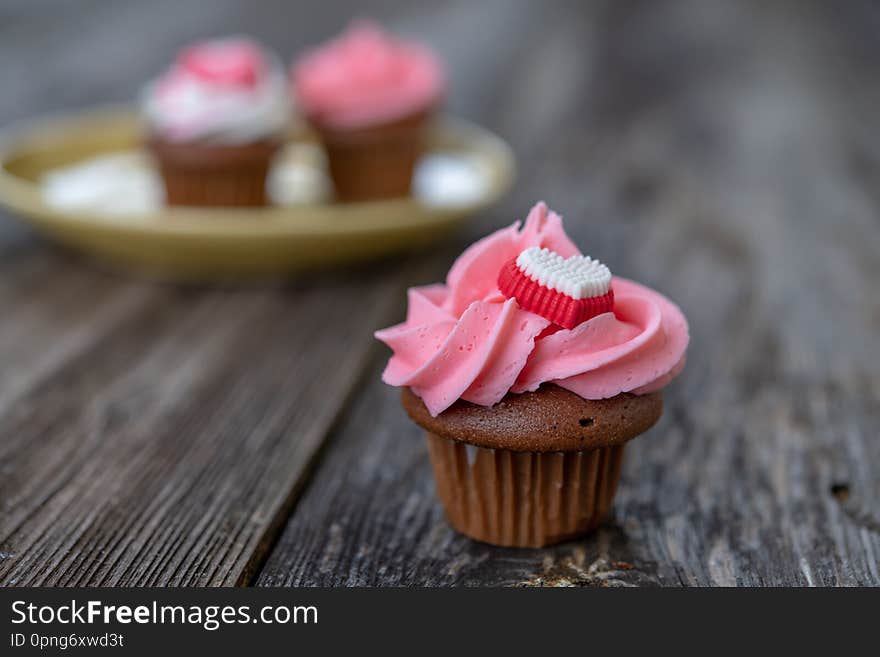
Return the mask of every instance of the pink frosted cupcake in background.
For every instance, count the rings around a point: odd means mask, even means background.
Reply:
[[[327,152],[329,169],[339,200],[350,201],[385,198],[408,195],[415,166],[424,149],[424,138],[427,121],[441,101],[445,85],[444,67],[433,53],[421,45],[393,37],[372,22],[357,22],[339,37],[299,58],[292,69],[292,79],[296,97],[306,117],[318,134]]]
[[[410,289],[406,322],[376,333],[394,352],[382,376],[385,383],[402,388],[402,402],[409,416],[425,430],[439,495],[451,525],[466,535],[495,545],[538,547],[580,535],[596,527],[609,510],[618,481],[626,443],[649,429],[662,414],[662,389],[683,369],[689,337],[687,321],[679,308],[662,294],[632,281],[612,276],[607,266],[583,254],[564,232],[561,219],[541,202],[532,209],[523,227],[518,223],[494,233],[472,245],[455,261],[444,283]]]
[[[171,205],[208,206],[258,206],[266,204],[266,180],[271,161],[281,143],[290,113],[289,91],[284,72],[279,62],[256,43],[246,38],[237,37],[201,42],[182,50],[167,72],[145,90],[143,112],[147,126],[147,146],[154,156],[165,186],[166,202]]]

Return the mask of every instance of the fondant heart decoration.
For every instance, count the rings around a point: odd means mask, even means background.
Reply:
[[[570,329],[600,314],[612,311],[614,302],[610,271],[606,265],[587,256],[577,255],[565,258],[546,248],[534,246],[526,249],[502,268],[498,280],[499,289],[507,298],[515,298],[521,308],[537,314],[564,328]]]
[[[225,39],[197,44],[186,49],[180,55],[179,64],[185,71],[207,83],[250,88],[255,86],[263,70],[264,63],[262,54],[258,46],[245,39]]]

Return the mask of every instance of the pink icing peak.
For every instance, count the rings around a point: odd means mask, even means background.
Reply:
[[[200,42],[184,49],[178,56],[177,64],[179,68],[205,83],[223,86],[253,88],[265,71],[266,65],[263,54],[259,46],[247,39],[238,37]]]
[[[336,128],[351,129],[403,118],[409,115],[428,110],[439,102],[445,83],[443,68],[436,56],[423,46],[393,37],[373,22],[362,20],[352,24],[345,33],[324,45],[305,54],[296,61],[292,70],[292,78],[297,98],[312,120]]]
[[[581,254],[563,231],[561,218],[539,202],[531,211],[523,227],[518,222],[474,243],[454,263],[445,283],[410,289],[406,322],[375,333],[394,352],[382,376],[389,385],[411,387],[435,417],[459,399],[491,407],[507,394],[536,390],[542,383],[553,382],[587,399],[610,398],[624,391],[642,395],[660,389],[682,370],[689,337],[687,323],[679,308],[664,296],[644,286],[619,277],[613,277],[614,311],[603,313],[570,329],[553,330],[549,320],[521,308],[515,298],[507,299],[497,288],[498,273],[504,265],[530,245],[548,248],[565,257]]]

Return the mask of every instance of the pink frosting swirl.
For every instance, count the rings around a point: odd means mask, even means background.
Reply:
[[[291,71],[297,99],[311,120],[334,128],[351,129],[399,119],[428,109],[439,101],[445,84],[443,67],[433,53],[421,45],[393,38],[372,22],[361,21],[354,24],[341,36],[299,58]]]
[[[662,388],[683,369],[689,337],[688,324],[680,309],[666,297],[644,286],[616,276],[612,280],[615,303],[613,312],[603,313],[571,329],[548,330],[549,320],[520,308],[515,299],[508,299],[498,291],[497,276],[503,265],[529,246],[546,247],[565,257],[581,253],[563,231],[561,217],[539,202],[531,211],[523,228],[518,222],[473,244],[458,258],[448,274],[446,283],[409,289],[407,321],[374,334],[394,351],[383,373],[383,380],[393,386],[409,386],[435,417],[459,399],[490,407],[508,394],[536,390],[542,383],[552,382],[587,399],[610,398],[624,391],[642,395]]]

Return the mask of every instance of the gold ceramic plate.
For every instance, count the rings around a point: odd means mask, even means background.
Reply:
[[[479,164],[486,181],[479,196],[457,205],[427,203],[411,198],[349,204],[327,203],[254,209],[165,208],[136,217],[84,210],[60,209],[44,201],[40,181],[46,172],[99,156],[137,148],[141,126],[131,110],[101,110],[64,118],[39,121],[8,132],[0,143],[0,202],[24,218],[47,236],[108,261],[183,279],[218,279],[279,274],[311,267],[342,264],[373,258],[422,246],[440,238],[470,215],[494,203],[509,187],[514,177],[514,161],[509,147],[499,138],[477,126],[458,119],[444,118],[435,122],[430,131],[429,152],[460,152]]]

